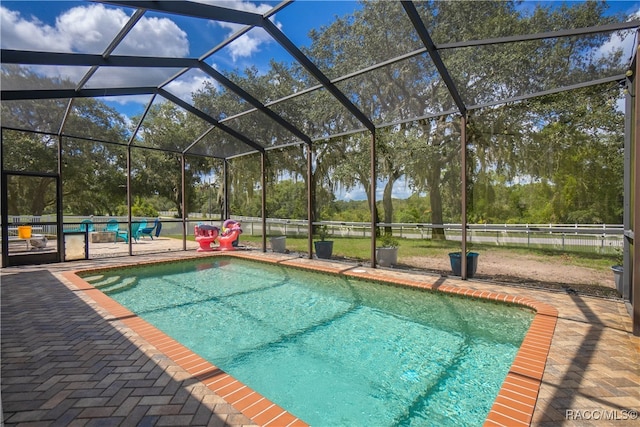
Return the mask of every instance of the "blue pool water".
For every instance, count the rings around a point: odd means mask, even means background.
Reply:
[[[482,425],[498,392],[533,317],[533,313],[522,308],[391,286],[231,258],[210,259],[114,270],[85,279],[140,316],[228,373],[306,422],[316,426],[413,426]]]

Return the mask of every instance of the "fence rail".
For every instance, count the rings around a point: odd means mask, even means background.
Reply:
[[[619,224],[467,224],[468,241],[499,246],[517,246],[534,248],[553,248],[563,250],[573,250],[606,254],[615,254],[623,245],[624,227]],[[462,224],[396,223],[378,223],[378,227],[391,228],[393,236],[409,239],[433,239],[433,230],[442,229],[446,240],[460,241],[462,232]],[[355,237],[367,238],[371,236],[371,224],[363,222],[322,221],[313,224],[326,226],[328,234],[334,238]],[[307,220],[268,218],[266,222],[266,236],[277,236],[306,237],[308,232]],[[41,216],[10,216],[8,225],[12,232],[16,225],[24,223],[41,224],[43,234],[54,235],[56,231],[55,217]],[[123,225],[127,223],[127,217],[98,217],[64,216],[64,228],[77,226],[82,220],[90,219],[94,222],[96,230],[101,230],[110,219],[115,219]],[[262,219],[257,217],[235,216],[232,218],[242,223],[243,233],[249,235],[262,235]],[[163,218],[162,234],[167,235],[182,235],[182,220],[174,218]],[[192,219],[187,221],[186,231],[188,235],[193,235],[193,226],[200,222],[208,222],[221,227],[221,221],[206,219]],[[137,220],[150,218],[133,218]]]
[[[566,250],[574,250],[608,254],[615,254],[623,245],[624,227],[619,224],[467,224],[467,241],[500,246],[519,246],[533,248],[541,248],[545,247]],[[394,236],[409,239],[433,239],[433,229],[442,229],[446,240],[461,241],[462,228],[461,224],[397,223],[378,223],[377,227],[386,228],[390,227]],[[327,226],[328,235],[335,238],[344,237],[360,237],[367,238],[371,236],[371,223],[324,221],[313,224]],[[270,218],[266,220],[266,234],[303,237],[307,236],[307,221]],[[262,235],[262,219],[254,217],[233,217],[242,223],[244,234]]]

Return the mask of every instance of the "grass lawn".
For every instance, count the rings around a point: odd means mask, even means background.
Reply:
[[[477,252],[490,251],[494,253],[501,253],[526,257],[534,257],[539,260],[570,265],[594,268],[607,272],[615,262],[615,256],[608,254],[599,254],[580,251],[565,251],[553,249],[525,248],[514,246],[497,246],[493,244],[485,244],[473,243],[470,250]],[[454,241],[440,241],[413,239],[398,239],[401,250],[399,254],[399,263],[403,257],[438,257],[447,258],[449,252],[459,251],[460,247],[459,243]],[[370,259],[370,238],[330,238],[334,241],[333,256],[364,261]],[[297,237],[287,236],[287,249],[294,252],[307,252],[308,242],[306,237]],[[250,242],[254,245],[260,245],[262,241],[261,236],[241,235],[240,242]]]

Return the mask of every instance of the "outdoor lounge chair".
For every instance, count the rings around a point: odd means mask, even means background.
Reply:
[[[155,236],[158,237],[162,226],[160,221],[159,218],[156,218],[152,226],[149,226],[147,221],[147,224],[139,230],[140,237],[149,236],[153,241],[153,233],[155,229]]]
[[[133,239],[133,240],[137,242],[139,237],[140,237],[140,230],[144,227],[145,223],[138,221],[132,221],[131,224],[131,235]]]
[[[84,219],[86,220],[82,220],[78,227],[72,228],[73,229],[64,230],[64,232],[94,232],[95,230],[94,224],[92,220],[88,219]]]
[[[95,230],[94,224],[92,220],[87,219],[82,221],[79,227],[79,231],[94,232]]]
[[[118,237],[121,237],[128,244],[129,238],[129,227],[127,226],[125,230],[120,230],[118,225],[117,220],[113,219],[108,221],[107,225],[103,231],[110,231],[116,233],[115,241],[117,242]],[[141,228],[144,224],[139,221],[131,221],[131,235],[134,241],[137,241],[139,237]]]
[[[120,238],[124,240],[124,242],[128,242],[128,231],[126,230],[120,230],[118,221],[115,219],[110,219],[107,223],[106,228],[105,226],[104,231],[108,232],[112,232],[115,233],[115,237],[114,241],[117,242],[119,237]]]

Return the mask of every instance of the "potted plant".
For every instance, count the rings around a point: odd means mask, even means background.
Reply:
[[[318,230],[318,235],[321,241],[315,241],[314,244],[316,254],[318,258],[325,259],[330,259],[332,255],[333,241],[325,240],[328,234],[327,226],[323,224]]]
[[[623,296],[623,271],[624,273],[623,264],[623,251],[621,248],[617,248],[616,251],[615,264],[611,268],[614,274],[614,280],[616,288],[619,294]]]
[[[275,236],[270,238],[271,248],[273,252],[283,253],[287,253],[286,246],[286,236]]]
[[[479,254],[478,253],[467,250],[466,255],[467,266],[466,271],[467,272],[466,277],[471,278],[475,275],[477,268]],[[461,276],[461,251],[449,253],[450,262],[454,277],[455,276]]]
[[[395,266],[397,263],[397,257],[398,251],[399,241],[390,234],[385,234],[378,240],[379,244],[376,250],[376,254],[377,262],[380,266],[387,267]]]

